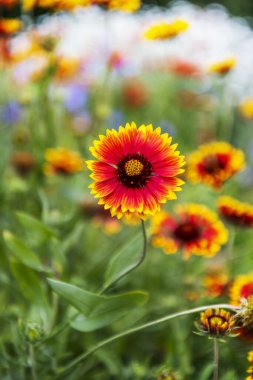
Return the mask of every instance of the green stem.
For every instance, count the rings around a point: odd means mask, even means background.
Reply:
[[[94,352],[112,342],[121,338],[142,330],[159,324],[175,318],[195,313],[203,311],[209,308],[214,308],[212,309],[221,308],[229,309],[235,311],[239,309],[239,307],[226,304],[216,304],[214,305],[204,306],[180,312],[175,313],[152,321],[147,323],[127,330],[122,332],[102,341],[93,347],[87,352],[82,354],[60,370],[54,379],[62,379],[62,375],[63,375],[77,365],[90,356]]]
[[[214,351],[214,367],[213,376],[213,380],[218,380],[218,366],[219,358],[219,354],[218,339],[216,338],[213,339],[214,344],[213,349],[214,349],[213,353]]]
[[[38,380],[36,368],[35,351],[34,346],[33,344],[29,344],[29,352],[31,367],[31,371],[32,379],[34,380]]]
[[[143,248],[142,253],[140,259],[133,267],[129,268],[129,270],[125,272],[114,281],[114,282],[103,288],[102,289],[100,293],[101,294],[105,292],[114,285],[120,280],[134,270],[141,265],[144,260],[146,256],[147,250],[147,237],[145,225],[145,223],[141,218],[141,223],[143,235]]]

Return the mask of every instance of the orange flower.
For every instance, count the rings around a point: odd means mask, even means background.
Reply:
[[[151,26],[144,32],[144,36],[148,39],[153,40],[157,39],[161,40],[170,39],[175,37],[181,33],[188,29],[189,25],[186,21],[182,20],[176,20],[170,23],[164,22],[155,24]]]
[[[228,222],[232,224],[234,224],[241,227],[253,227],[253,206],[247,203],[243,203],[231,197],[227,196],[223,196],[218,198],[218,209],[221,216]]]
[[[219,62],[215,63],[209,66],[209,71],[210,73],[214,73],[224,75],[228,73],[235,67],[236,63],[236,62],[235,58],[229,58]]]
[[[143,106],[147,104],[149,100],[149,93],[147,88],[145,84],[141,81],[135,78],[136,79],[131,79],[126,81],[123,85],[122,93],[123,99],[123,100],[128,106],[133,107],[139,107]]]
[[[201,73],[200,68],[195,64],[189,61],[177,58],[178,59],[173,59],[169,64],[169,68],[172,73],[180,76],[191,77],[198,77]]]
[[[55,63],[56,65],[56,79],[61,81],[63,80],[67,80],[73,77],[77,72],[80,67],[80,63],[78,59],[74,58],[60,57],[61,58],[57,58]]]
[[[97,160],[87,162],[88,167],[92,172],[91,177],[95,182],[89,186],[96,198],[100,198],[99,204],[103,204],[105,209],[110,209],[111,215],[120,218],[125,214],[138,215],[143,219],[148,215],[154,215],[160,208],[160,204],[172,199],[176,198],[175,192],[181,190],[180,186],[184,183],[176,176],[183,172],[184,157],[176,150],[177,144],[171,145],[172,138],[165,134],[161,134],[161,128],[155,128],[151,125],[142,125],[139,127],[133,122],[124,127],[120,126],[119,131],[113,130],[106,130],[106,136],[100,135],[98,140],[94,142],[94,146],[90,148],[93,155]]]
[[[228,283],[228,279],[227,275],[223,272],[213,272],[209,273],[204,277],[203,284],[206,289],[207,295],[211,297],[218,297],[224,294],[227,289]]]
[[[226,142],[212,142],[201,146],[195,151],[189,155],[187,164],[187,178],[194,183],[203,183],[216,188],[220,188],[226,180],[244,168],[245,164],[243,151],[235,148]]]
[[[84,170],[84,162],[78,153],[67,149],[67,148],[62,147],[47,149],[45,153],[45,158],[47,162],[44,166],[44,173],[47,175],[53,175],[57,174],[64,175],[68,175],[76,173]]]
[[[15,5],[20,1],[18,0],[0,0],[0,6],[7,7],[11,7]]]
[[[2,19],[4,18],[0,19],[0,37],[8,37],[20,30],[22,26],[22,22],[20,20],[16,19]]]
[[[155,247],[159,247],[163,248],[166,254],[175,253],[181,248],[184,250],[184,258],[188,258],[192,254],[211,257],[215,255],[220,250],[221,246],[227,242],[228,234],[222,222],[218,219],[216,215],[205,206],[196,204],[189,204],[187,205],[179,205],[175,207],[176,214],[175,216],[165,212],[161,212],[154,216],[152,220],[152,243]]]

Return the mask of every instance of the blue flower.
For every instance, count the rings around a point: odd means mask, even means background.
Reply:
[[[20,104],[18,102],[14,101],[10,101],[2,108],[1,113],[1,119],[4,123],[9,124],[14,124],[20,121],[20,120],[22,116],[22,108]]]
[[[80,111],[85,109],[88,97],[88,93],[86,88],[80,85],[77,85],[73,84],[69,86],[68,85],[66,98],[64,100],[64,104],[67,110],[72,113],[76,113]]]

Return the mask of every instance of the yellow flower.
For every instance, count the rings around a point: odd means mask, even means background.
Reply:
[[[47,149],[45,153],[45,158],[47,162],[44,166],[44,173],[47,175],[56,175],[54,174],[68,175],[76,173],[84,170],[84,161],[77,152],[69,150],[63,147],[59,147],[57,148]]]
[[[148,39],[152,40],[157,39],[163,40],[168,39],[175,37],[179,34],[188,29],[189,25],[186,21],[182,20],[176,20],[170,23],[168,23],[164,22],[155,24],[147,29],[144,33],[144,36]]]
[[[194,183],[203,183],[216,188],[220,188],[226,180],[238,172],[244,169],[245,165],[244,154],[242,150],[234,148],[233,146],[226,142],[213,142],[199,146],[198,150],[191,153],[188,157],[186,174],[187,174],[188,179]]]
[[[57,57],[55,62],[52,63],[56,65],[56,73],[55,75],[57,80],[67,80],[74,76],[77,72],[80,66],[80,62],[79,60],[75,58],[59,57],[58,59]]]
[[[235,58],[228,58],[224,60],[223,61],[217,62],[209,66],[209,71],[210,73],[214,73],[224,75],[230,72],[235,66],[237,62]]]
[[[7,18],[3,19],[0,19],[0,36],[6,37],[10,36],[20,30],[22,26],[22,22],[20,20],[12,18]]]
[[[253,227],[253,208],[250,204],[241,202],[229,196],[223,196],[218,198],[218,207],[220,215],[228,222],[229,222],[238,226],[245,227]]]
[[[141,0],[109,0],[108,4],[108,8],[111,10],[118,10],[126,12],[134,12],[138,10],[140,8],[141,4]]]
[[[181,248],[184,250],[184,258],[188,258],[191,254],[212,257],[220,250],[221,246],[227,242],[228,234],[222,222],[218,219],[216,215],[205,206],[196,204],[188,204],[186,205],[179,205],[175,207],[175,215],[172,215],[166,212],[161,212],[155,215],[152,220],[152,243],[155,247],[159,247],[163,248],[166,254],[175,253]]]
[[[239,106],[239,112],[240,110],[241,115],[247,119],[253,120],[253,98],[248,98],[244,100],[243,100]]]
[[[65,11],[70,11],[76,8],[77,7],[85,6],[90,4],[90,0],[23,0],[23,6],[26,11],[28,11],[36,7],[45,8],[49,8],[58,11],[60,10]]]

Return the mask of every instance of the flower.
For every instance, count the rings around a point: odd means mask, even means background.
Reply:
[[[131,124],[127,123],[125,127],[120,126],[119,131],[111,130],[106,130],[106,136],[100,135],[98,140],[94,142],[94,146],[90,150],[97,161],[92,160],[87,162],[88,168],[92,171],[91,178],[95,181],[90,186],[91,192],[96,198],[100,198],[98,204],[103,204],[105,209],[110,209],[111,215],[120,218],[125,214],[139,215],[142,219],[149,215],[154,215],[156,211],[160,210],[160,203],[164,203],[168,200],[176,198],[175,192],[180,191],[183,181],[176,177],[178,175],[183,172],[184,157],[180,156],[180,152],[176,150],[177,144],[171,145],[172,138],[166,133],[161,135],[161,128],[158,127],[154,129],[152,125],[142,125],[138,128],[133,121]]]
[[[157,380],[176,380],[176,377],[174,373],[173,373],[169,370],[165,370],[160,373],[159,374],[157,378]]]
[[[8,37],[20,30],[22,26],[22,22],[20,20],[12,18],[8,18],[2,19],[0,17],[0,37]]]
[[[175,216],[163,211],[153,217],[152,222],[152,243],[155,247],[159,247],[163,248],[166,254],[175,253],[179,248],[183,248],[184,252],[184,258],[188,258],[192,254],[204,256],[213,256],[220,250],[221,246],[227,242],[228,236],[227,231],[222,222],[218,219],[216,215],[205,206],[196,204],[188,204],[184,205],[178,205],[175,209]]]
[[[141,5],[141,1],[139,0],[109,0],[108,3],[108,8],[111,10],[117,10],[125,12],[133,12],[137,11],[140,7]]]
[[[21,104],[13,100],[6,103],[6,104],[2,110],[2,116],[1,118],[4,123],[9,124],[13,124],[17,123],[21,119],[22,113],[22,109]]]
[[[84,163],[82,159],[77,152],[69,150],[63,147],[47,149],[45,153],[45,158],[47,162],[44,166],[44,173],[47,175],[61,174],[62,175],[69,175],[84,170]]]
[[[228,58],[224,60],[219,62],[213,63],[213,64],[209,66],[209,71],[210,73],[214,73],[224,75],[228,73],[235,67],[236,63],[236,59],[234,58]]]
[[[253,272],[246,274],[238,275],[234,280],[230,288],[230,300],[231,304],[236,305],[240,305],[242,299],[246,299],[250,296],[253,295]]]
[[[250,204],[241,202],[229,196],[223,196],[218,198],[218,206],[219,214],[228,222],[235,225],[242,227],[253,227],[253,208]]]
[[[252,120],[253,120],[253,98],[247,98],[241,102],[239,106],[239,110],[242,116],[247,119]]]
[[[11,7],[15,5],[20,1],[18,0],[0,0],[0,6],[7,7]]]
[[[253,295],[251,294],[246,298],[242,298],[241,300],[240,307],[238,307],[238,311],[237,312],[233,317],[234,323],[237,329],[239,335],[242,340],[252,343],[253,339]]]
[[[220,188],[226,180],[238,172],[244,169],[245,165],[244,154],[242,150],[234,148],[233,146],[226,142],[212,142],[200,146],[197,150],[191,153],[188,158],[187,165],[187,177],[194,183],[203,183],[216,188]]]
[[[179,76],[188,77],[197,77],[201,75],[201,71],[199,67],[194,63],[190,61],[185,60],[178,58],[176,58],[169,62],[169,68],[172,73]]]
[[[78,7],[85,6],[90,4],[90,0],[23,0],[23,6],[26,11],[28,11],[32,9],[37,7],[40,8],[45,8],[52,9],[56,11],[70,11]]]
[[[210,273],[206,274],[203,280],[203,284],[206,290],[207,295],[210,297],[218,297],[224,294],[227,289],[228,283],[228,277],[224,272],[220,271],[211,271]]]
[[[211,338],[223,338],[228,335],[233,331],[234,323],[233,319],[230,312],[226,311],[223,309],[216,309],[214,310],[210,308],[200,314],[200,320],[195,324],[199,331],[201,335],[207,335]]]
[[[131,78],[133,79],[128,80],[123,83],[122,94],[123,98],[123,102],[130,107],[141,107],[147,104],[149,100],[149,93],[147,88],[145,84],[141,81],[136,78]]]
[[[187,29],[188,29],[189,25],[186,21],[182,20],[174,20],[174,21],[170,23],[164,22],[155,24],[151,26],[144,32],[144,36],[148,39],[152,40],[157,39],[164,40],[173,38]]]
[[[26,151],[17,151],[12,154],[11,159],[11,163],[14,168],[19,175],[23,177],[27,176],[33,169],[36,163],[35,160],[34,156],[30,152]]]
[[[244,380],[252,380],[253,378],[253,350],[251,351],[249,351],[247,357],[247,359],[251,365],[247,370],[247,373],[250,375]]]

